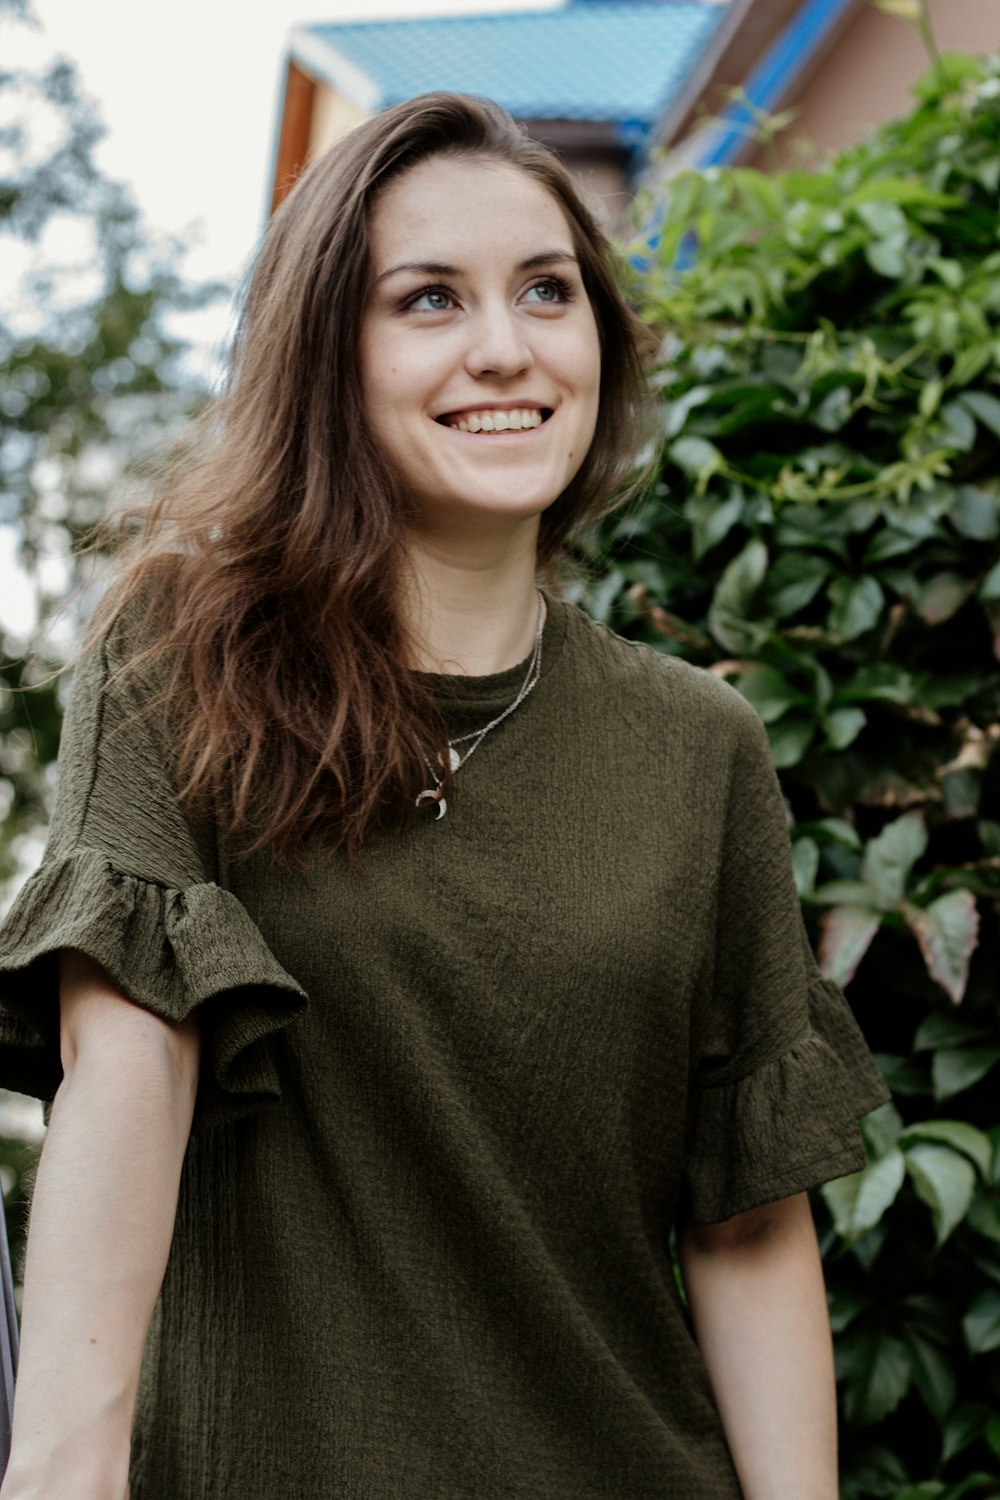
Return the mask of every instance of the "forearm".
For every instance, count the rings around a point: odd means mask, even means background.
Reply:
[[[129,1036],[118,1031],[76,1057],[56,1097],[34,1191],[25,1273],[21,1346],[11,1459],[0,1500],[100,1496],[102,1500],[122,1500],[126,1496],[130,1437],[144,1342],[169,1253],[181,1167],[193,1109],[193,1080],[179,1076],[175,1059],[156,1033],[159,1023],[143,1015]]]
[[[830,1330],[819,1252],[807,1197],[799,1195],[720,1226],[690,1226],[679,1234],[680,1257],[696,1335],[710,1377],[745,1500],[837,1500],[835,1388]]]

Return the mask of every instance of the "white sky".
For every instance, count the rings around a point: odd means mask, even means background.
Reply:
[[[108,131],[98,157],[106,172],[131,183],[136,198],[154,228],[173,232],[194,229],[198,242],[187,263],[191,276],[236,276],[252,249],[261,226],[287,38],[294,26],[310,22],[549,7],[556,0],[311,0],[33,0],[41,30],[24,40],[22,27],[6,23],[1,32],[5,55],[16,40],[16,51],[38,62],[58,51],[77,63],[86,92],[95,100]]]
[[[235,284],[262,228],[289,31],[313,22],[549,8],[561,0],[294,0],[30,0],[38,25],[32,29],[7,17],[0,19],[0,53],[4,66],[39,71],[57,54],[70,58],[107,131],[96,158],[108,175],[127,182],[152,232],[184,236],[191,246],[183,267],[188,280],[217,279]],[[76,296],[87,293],[80,267],[87,257],[86,240],[60,223],[35,252],[0,243],[0,296],[8,303],[27,264],[54,258],[74,266],[68,289]],[[17,564],[15,534],[0,527],[0,623],[19,633],[31,628],[34,589]],[[201,351],[192,362],[211,376],[217,372],[213,359],[230,333],[232,306],[222,301],[204,312],[172,320],[171,327]],[[16,299],[7,312],[17,323]]]

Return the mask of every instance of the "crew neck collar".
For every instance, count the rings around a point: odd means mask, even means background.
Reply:
[[[483,707],[502,706],[515,695],[523,681],[531,656],[530,651],[521,661],[501,672],[479,676],[418,672],[413,674],[442,707]],[[568,605],[542,590],[546,605],[546,617],[543,629],[539,681],[545,678],[557,662],[566,634]]]

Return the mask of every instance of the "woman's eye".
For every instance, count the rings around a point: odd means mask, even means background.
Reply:
[[[419,294],[408,303],[409,308],[420,311],[440,312],[449,310],[453,303],[453,296],[447,289],[439,288],[429,288]]]
[[[568,300],[568,289],[566,285],[557,279],[548,279],[536,283],[525,292],[525,300],[530,300],[549,305],[556,304]]]

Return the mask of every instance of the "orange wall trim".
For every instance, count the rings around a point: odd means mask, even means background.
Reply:
[[[316,82],[293,61],[289,61],[285,87],[272,197],[271,212],[275,211],[293,186],[307,159],[311,133],[312,117],[317,87]]]

